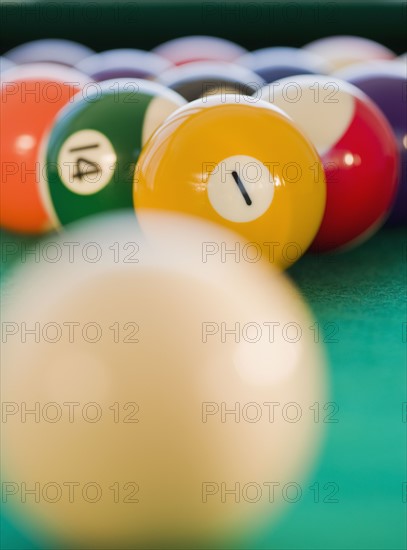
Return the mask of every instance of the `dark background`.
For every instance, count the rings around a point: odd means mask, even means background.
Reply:
[[[97,50],[125,47],[132,47],[149,49],[166,40],[185,35],[208,34],[230,39],[249,49],[278,45],[301,46],[314,39],[335,34],[355,34],[381,42],[398,53],[406,51],[407,8],[405,2],[398,0],[365,1],[311,0],[225,0],[184,0],[89,1],[73,0],[72,1],[18,2],[3,1],[1,9],[1,53],[21,43],[40,38],[49,37],[65,38],[81,42]]]

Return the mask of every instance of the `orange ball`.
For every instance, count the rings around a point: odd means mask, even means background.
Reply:
[[[42,144],[57,114],[89,80],[81,73],[73,69],[47,64],[28,64],[20,67],[13,67],[2,74],[0,98],[1,104],[0,131],[1,148],[0,153],[1,175],[0,189],[1,193],[0,222],[1,227],[16,232],[37,234],[45,232],[51,228],[51,223],[41,199],[39,182],[43,175],[43,167],[41,163]]]

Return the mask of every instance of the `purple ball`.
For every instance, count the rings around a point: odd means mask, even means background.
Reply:
[[[91,77],[93,80],[100,81],[122,78],[154,78],[172,66],[170,62],[160,56],[150,52],[136,49],[114,49],[95,54],[80,61],[76,66],[77,69]]]
[[[296,48],[288,47],[270,47],[252,51],[237,59],[236,63],[242,65],[261,76],[268,84],[284,78],[302,74],[326,74],[330,68],[324,60],[318,56],[310,52]]]
[[[74,66],[82,59],[94,53],[91,49],[81,44],[69,40],[57,39],[43,39],[25,43],[10,50],[5,54],[7,58],[17,64],[44,62],[49,63],[56,63],[69,66]]]
[[[407,223],[407,99],[406,95],[407,87],[407,75],[406,64],[400,61],[371,62],[355,65],[338,72],[334,75],[342,78],[355,85],[370,97],[376,103],[388,120],[396,136],[400,157],[400,174],[398,191],[391,211],[387,223],[391,225],[399,225]]]

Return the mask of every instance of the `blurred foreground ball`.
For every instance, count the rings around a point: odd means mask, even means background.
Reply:
[[[216,247],[245,247],[239,238],[208,223],[150,213],[149,220],[153,244],[145,243],[138,232],[134,218],[115,215],[64,234],[64,238],[52,242],[66,252],[68,243],[77,243],[70,257],[64,252],[59,262],[30,266],[16,273],[7,306],[3,311],[2,412],[2,470],[4,511],[34,535],[58,548],[217,548],[235,544],[244,531],[273,523],[280,512],[281,491],[271,492],[271,485],[301,480],[318,448],[320,429],[310,409],[326,398],[325,368],[319,347],[310,336],[311,319],[304,302],[285,277],[258,263],[223,261]],[[37,327],[37,334],[22,334],[26,327]],[[27,493],[34,487],[37,497]]]

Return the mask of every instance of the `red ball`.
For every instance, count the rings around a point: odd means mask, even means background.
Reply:
[[[321,226],[311,247],[315,251],[328,251],[344,248],[362,241],[372,234],[386,219],[396,194],[398,185],[399,155],[395,136],[387,120],[374,103],[362,92],[352,85],[336,78],[312,75],[305,75],[284,79],[263,88],[261,92],[262,99],[267,99],[288,113],[315,146],[323,162],[327,184],[327,203]]]
[[[0,185],[1,194],[0,221],[1,227],[13,231],[25,233],[40,234],[50,229],[51,223],[40,196],[40,180],[44,175],[41,160],[41,145],[60,109],[67,104],[88,80],[82,73],[70,68],[49,64],[29,64],[19,67],[14,67],[2,73],[0,100],[1,104],[0,133],[1,148],[0,153],[0,162],[2,175]]]

